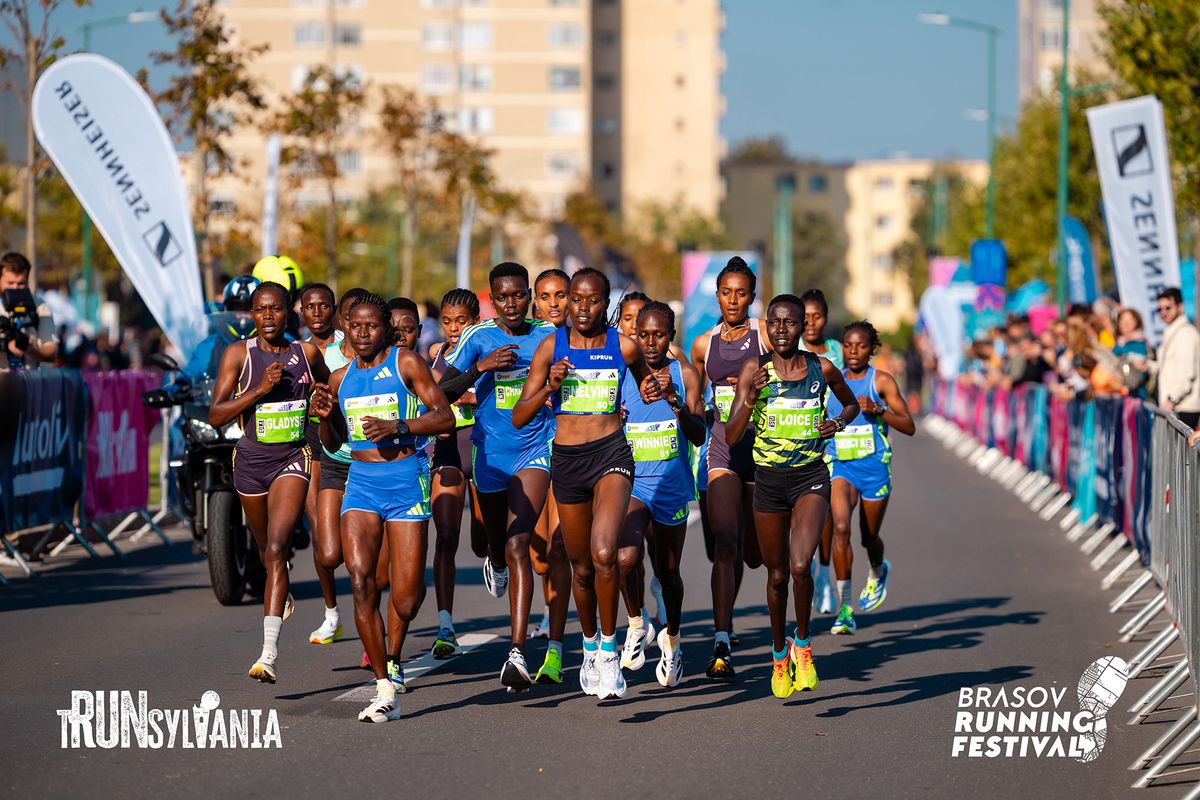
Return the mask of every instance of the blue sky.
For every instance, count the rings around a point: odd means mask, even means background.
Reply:
[[[916,18],[921,11],[938,11],[991,24],[1003,30],[998,43],[998,121],[1002,128],[1016,114],[1016,0],[722,0],[728,24],[722,42],[728,61],[722,87],[728,107],[720,129],[731,145],[746,137],[782,134],[793,152],[825,159],[873,158],[903,152],[919,157],[956,156],[982,158],[986,154],[985,124],[965,118],[966,110],[986,106],[986,36],[970,30],[922,25]],[[149,53],[171,45],[160,23],[94,29],[91,49],[116,60],[132,72],[149,64]],[[80,23],[160,6],[152,0],[96,0],[90,8],[63,7],[59,27],[70,51],[82,47]]]

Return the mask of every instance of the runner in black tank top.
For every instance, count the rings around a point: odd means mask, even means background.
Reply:
[[[708,412],[714,416],[708,443],[707,469],[708,473],[707,512],[713,539],[712,595],[715,634],[713,655],[705,672],[711,678],[733,678],[734,670],[731,655],[732,616],[744,564],[756,569],[761,563],[751,512],[754,486],[751,431],[732,448],[725,443],[725,424],[740,368],[748,360],[755,360],[769,349],[762,321],[750,317],[750,310],[755,298],[756,277],[743,260],[735,255],[718,276],[716,296],[722,317],[721,323],[706,336],[698,337],[693,345],[692,362],[714,389],[714,401]]]
[[[286,288],[266,281],[255,290],[251,299],[251,313],[259,334],[254,339],[233,344],[223,353],[209,414],[209,423],[218,428],[238,418],[244,432],[235,449],[234,482],[267,575],[264,597],[264,643],[261,656],[250,670],[250,677],[274,684],[278,637],[283,618],[291,614],[286,560],[290,537],[304,508],[311,456],[303,437],[308,398],[315,384],[327,382],[329,376],[323,358],[311,343],[286,341],[285,329],[290,301]]]

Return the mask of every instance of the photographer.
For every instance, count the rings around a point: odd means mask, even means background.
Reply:
[[[24,256],[15,252],[9,252],[0,257],[0,346],[0,370],[27,368],[37,368],[41,362],[51,362],[56,358],[58,350],[53,317],[49,307],[45,303],[33,298],[28,289],[28,282],[31,266]]]

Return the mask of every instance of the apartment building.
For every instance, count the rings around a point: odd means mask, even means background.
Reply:
[[[1022,104],[1042,91],[1054,90],[1059,80],[1062,62],[1063,0],[1018,0],[1018,88],[1019,100]],[[1102,54],[1101,34],[1103,23],[1098,13],[1099,0],[1069,0],[1068,65],[1070,73],[1082,69],[1096,76],[1104,76],[1109,72]]]

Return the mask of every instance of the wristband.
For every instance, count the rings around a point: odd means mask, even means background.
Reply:
[[[756,402],[752,401],[744,401],[743,406],[749,410],[753,411],[756,406]]]

